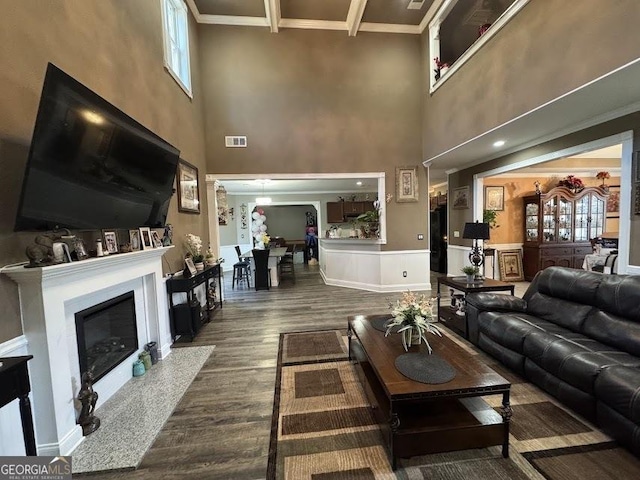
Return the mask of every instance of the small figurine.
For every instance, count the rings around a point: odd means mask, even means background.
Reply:
[[[93,372],[90,370],[82,374],[82,384],[78,395],[78,399],[82,405],[80,414],[77,422],[82,426],[84,437],[96,431],[100,426],[100,419],[94,415],[95,408],[98,398],[98,393],[93,390],[93,385],[94,379]]]
[[[164,229],[164,234],[162,240],[162,245],[165,246],[169,246],[173,245],[172,239],[173,235],[173,232],[172,225],[167,223]]]

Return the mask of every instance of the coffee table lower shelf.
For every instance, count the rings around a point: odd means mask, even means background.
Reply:
[[[397,468],[397,459],[428,454],[503,445],[503,456],[508,457],[508,425],[502,415],[489,406],[480,396],[428,398],[389,399],[382,385],[370,364],[367,356],[357,336],[353,334],[350,340],[350,358],[354,365],[364,391],[382,431],[390,457],[393,470]]]

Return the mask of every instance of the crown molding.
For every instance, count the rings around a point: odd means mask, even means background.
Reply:
[[[199,23],[204,24],[220,25],[243,26],[270,27],[270,25],[266,17],[233,16],[225,15],[214,15],[200,14],[199,19]]]

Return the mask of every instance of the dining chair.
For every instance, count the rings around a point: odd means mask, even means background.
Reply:
[[[270,285],[269,284],[270,277],[268,263],[269,255],[270,251],[267,249],[253,249],[252,252],[254,262],[255,274],[254,282],[255,290],[262,290],[264,289],[269,290]]]
[[[239,286],[241,281],[246,281],[247,287],[251,288],[251,265],[249,260],[242,260],[240,247],[236,244],[235,248],[238,258],[238,262],[234,264],[233,269],[232,288],[234,288],[236,281]]]
[[[295,284],[295,269],[294,260],[296,248],[295,244],[287,246],[287,251],[280,261],[279,266],[281,276],[285,276],[289,275]]]

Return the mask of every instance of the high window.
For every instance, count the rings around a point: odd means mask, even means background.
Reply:
[[[189,54],[188,17],[187,7],[182,0],[162,0],[164,43],[164,59],[165,67],[180,86],[191,98],[191,80]]]
[[[521,9],[527,4],[530,0],[445,0],[429,25],[430,57],[431,72],[430,79],[430,92],[434,91],[452,75],[467,61]]]

